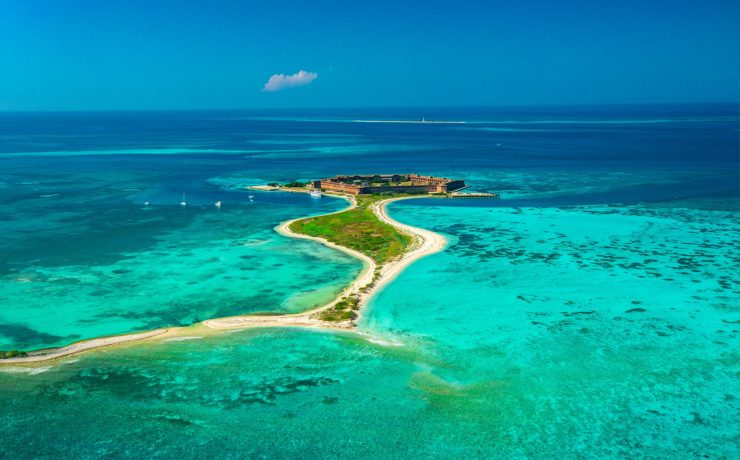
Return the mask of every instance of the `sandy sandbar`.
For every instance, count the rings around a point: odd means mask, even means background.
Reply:
[[[247,315],[210,319],[190,327],[177,327],[163,328],[145,332],[85,340],[60,348],[35,351],[25,356],[0,360],[0,365],[9,364],[35,363],[57,359],[90,350],[152,339],[165,339],[182,335],[194,327],[205,327],[211,330],[228,330],[264,327],[303,327],[340,330],[354,329],[357,321],[329,322],[319,319],[319,313],[332,307],[344,297],[355,294],[359,297],[358,315],[361,315],[370,298],[391,281],[408,266],[420,258],[441,251],[447,243],[443,236],[433,232],[401,223],[389,217],[385,207],[392,202],[416,197],[401,197],[379,201],[370,207],[380,220],[413,237],[413,242],[410,249],[397,259],[390,261],[379,267],[373,259],[357,251],[335,244],[323,239],[292,232],[289,227],[291,223],[304,217],[283,222],[275,230],[288,237],[314,240],[326,246],[346,253],[362,261],[364,266],[358,277],[332,301],[324,305],[304,312],[293,314],[263,315]],[[350,206],[337,212],[342,212],[357,207],[354,197],[349,195],[329,194],[350,201]],[[372,284],[376,270],[380,277]],[[253,188],[263,190],[267,188],[258,186]],[[298,192],[302,190],[292,189],[288,191]]]

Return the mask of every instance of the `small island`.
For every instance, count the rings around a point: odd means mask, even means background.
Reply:
[[[283,184],[272,182],[264,186],[254,186],[249,188],[265,191],[284,191],[317,194],[322,193],[341,195],[380,195],[384,196],[397,195],[429,196],[447,198],[485,198],[498,199],[499,195],[495,193],[466,193],[461,191],[468,188],[464,180],[413,174],[374,174],[372,175],[339,175],[319,180],[307,181],[292,180]]]
[[[314,240],[354,256],[365,263],[365,270],[333,301],[328,304],[300,314],[259,317],[253,315],[205,321],[212,328],[234,328],[258,321],[278,321],[298,325],[338,328],[354,328],[362,308],[373,295],[406,267],[419,258],[440,251],[447,242],[442,236],[430,231],[397,222],[388,216],[385,207],[391,202],[405,199],[429,197],[446,198],[475,196],[498,197],[493,194],[459,194],[466,186],[464,180],[413,174],[374,174],[370,175],[340,175],[308,182],[292,181],[282,185],[276,183],[253,187],[260,190],[275,190],[335,196],[350,201],[350,206],[342,211],[314,217],[296,219],[283,223],[276,230],[287,236]]]
[[[466,188],[464,180],[455,180],[442,177],[425,176],[414,174],[377,174],[373,175],[352,175],[336,176],[312,182],[313,188],[327,191],[345,193],[356,195],[378,194],[385,193],[426,194],[445,194]]]

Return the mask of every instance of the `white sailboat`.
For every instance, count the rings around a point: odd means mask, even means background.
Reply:
[[[221,208],[222,204],[222,202],[220,201],[216,201],[214,204],[215,207],[217,208]]]
[[[185,194],[183,191],[182,198],[182,202],[181,200],[180,205],[184,207],[188,205],[185,198]]]

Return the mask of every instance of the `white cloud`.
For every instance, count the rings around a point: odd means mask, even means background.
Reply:
[[[275,92],[290,87],[303,86],[309,84],[318,77],[317,73],[301,70],[293,75],[276,74],[272,75],[264,86],[262,91],[271,92]]]

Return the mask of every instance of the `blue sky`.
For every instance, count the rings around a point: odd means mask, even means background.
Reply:
[[[740,2],[723,0],[677,1],[596,0],[590,1],[376,1],[284,0],[270,1],[4,0],[0,9],[0,110],[27,110],[242,108],[560,104],[738,101],[740,54]],[[269,78],[277,73],[286,75],[275,80],[278,90],[262,91]],[[307,74],[287,79],[302,69]]]

